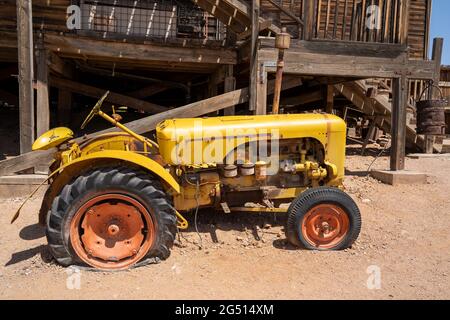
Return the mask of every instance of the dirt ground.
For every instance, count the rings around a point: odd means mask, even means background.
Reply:
[[[425,171],[429,176],[429,183],[425,185],[388,186],[366,176],[366,170],[374,158],[349,155],[347,163],[347,177],[345,183],[347,191],[357,202],[362,212],[363,226],[360,238],[351,249],[340,252],[314,252],[297,249],[287,244],[283,232],[285,216],[237,214],[230,215],[201,211],[199,221],[201,243],[193,227],[181,234],[169,260],[128,271],[110,273],[81,270],[79,274],[50,262],[43,229],[37,225],[37,213],[41,198],[37,197],[27,204],[16,224],[10,225],[10,219],[22,199],[0,200],[0,222],[2,226],[0,237],[0,299],[450,299],[450,160],[436,159],[407,160],[407,169]],[[376,270],[380,270],[381,289],[374,289],[372,285]],[[388,158],[383,157],[376,162],[375,168],[388,168]]]

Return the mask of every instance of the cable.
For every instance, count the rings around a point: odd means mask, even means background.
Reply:
[[[199,250],[203,249],[203,245],[202,238],[198,230],[197,218],[198,214],[199,206],[199,198],[198,200],[199,192],[199,186],[200,188],[199,180],[197,180],[196,187],[195,199],[196,201],[196,207],[194,217],[194,224],[196,232],[200,240]]]
[[[381,151],[375,158],[369,166],[367,170],[368,174],[367,173],[367,178],[370,174],[370,170],[374,164],[382,154],[386,151],[388,146],[389,146],[390,142],[389,140]]]

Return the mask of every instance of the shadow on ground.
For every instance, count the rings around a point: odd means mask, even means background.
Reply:
[[[52,261],[52,258],[48,250],[48,249],[47,245],[40,245],[34,248],[25,250],[18,252],[12,254],[11,259],[4,265],[7,267],[30,259],[39,254],[43,262],[48,263]]]
[[[34,240],[42,238],[45,236],[45,227],[37,223],[29,226],[24,227],[20,232],[19,235],[21,239],[26,240]]]

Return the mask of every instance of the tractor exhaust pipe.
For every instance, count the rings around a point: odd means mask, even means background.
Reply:
[[[279,114],[279,108],[281,89],[283,72],[284,64],[284,51],[290,47],[290,34],[287,32],[285,27],[283,27],[280,33],[276,35],[275,46],[278,50],[278,55],[276,76],[274,90],[273,104],[272,111],[273,114]]]

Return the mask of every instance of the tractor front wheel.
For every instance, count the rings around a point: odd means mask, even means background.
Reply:
[[[359,235],[361,228],[361,217],[360,212],[356,204],[351,197],[342,191],[336,188],[324,187],[308,189],[294,200],[291,204],[288,210],[288,217],[286,229],[287,238],[292,244],[312,250],[343,250],[349,248],[355,242]]]
[[[58,262],[65,266],[76,264],[86,264],[92,267],[105,270],[117,270],[129,268],[145,258],[157,258],[164,259],[168,257],[176,234],[176,217],[175,212],[160,183],[145,173],[133,171],[127,167],[96,169],[76,178],[72,183],[66,185],[54,201],[47,217],[47,238],[51,253]]]

